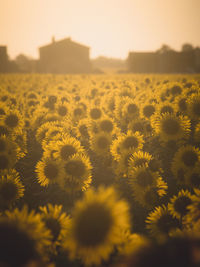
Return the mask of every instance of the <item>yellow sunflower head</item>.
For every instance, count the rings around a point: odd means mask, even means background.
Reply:
[[[151,124],[156,133],[160,136],[161,140],[166,141],[164,142],[171,141],[175,141],[188,138],[191,130],[190,128],[191,124],[189,119],[186,117],[182,116],[178,116],[174,114],[167,113],[161,114],[163,115],[153,117]]]
[[[188,116],[192,118],[194,120],[198,121],[200,118],[200,94],[198,93],[199,94],[194,94],[189,98],[187,102],[188,104]]]
[[[64,174],[63,179],[62,179],[60,184],[64,189],[65,190],[70,192],[71,190],[74,191],[82,191],[86,190],[89,186],[92,180],[91,177],[91,171],[92,167],[89,158],[85,155],[78,153],[68,158],[68,160],[64,162]]]
[[[104,156],[109,155],[109,152],[112,140],[112,135],[109,133],[103,132],[99,132],[101,133],[94,134],[90,136],[90,145],[92,150],[98,155]]]
[[[187,145],[179,148],[178,150],[175,154],[172,163],[172,172],[176,174],[177,174],[177,170],[183,168],[181,169],[185,169],[185,171],[188,171],[199,165],[200,161],[200,150],[191,145]]]
[[[0,197],[1,201],[0,202],[3,207],[7,207],[18,199],[24,196],[24,187],[20,180],[19,175],[19,173],[15,170],[13,169],[8,172],[4,173],[1,177],[0,182]]]
[[[47,185],[55,183],[59,183],[60,180],[63,179],[64,173],[64,169],[63,162],[60,160],[56,160],[48,157],[44,157],[37,163],[35,171],[37,174],[37,179],[41,186],[47,186]]]
[[[45,260],[47,260],[47,248],[50,246],[51,242],[51,235],[49,230],[47,230],[44,224],[41,219],[40,215],[36,213],[33,210],[29,211],[26,205],[21,209],[17,208],[11,211],[9,210],[5,211],[5,220],[7,221],[8,225],[13,225],[17,230],[18,228],[19,233],[23,233],[24,235],[19,234],[17,236],[18,240],[15,240],[16,236],[16,235],[9,235],[11,239],[9,243],[12,248],[14,245],[15,253],[14,255],[16,255],[16,251],[18,247],[15,242],[19,242],[19,248],[23,241],[27,241],[28,243],[28,250],[31,247],[34,252],[41,258]],[[22,258],[25,256],[30,257],[32,257],[32,253],[30,256],[27,252],[27,255],[23,255],[26,250],[26,248],[24,244],[24,248],[22,256],[21,254]],[[6,240],[5,244],[7,244],[8,240]],[[14,243],[15,245],[12,244]]]
[[[150,212],[146,220],[147,228],[153,236],[159,239],[167,238],[169,236],[170,232],[180,227],[180,223],[178,219],[173,217],[166,206],[162,205],[164,206],[159,206],[154,209],[154,211]]]
[[[182,219],[188,212],[188,207],[192,202],[191,194],[187,191],[182,190],[180,191],[179,191],[178,195],[171,198],[169,204],[168,202],[168,207],[169,211],[172,215],[178,219]]]
[[[85,265],[100,264],[103,260],[107,260],[114,249],[115,245],[119,245],[123,240],[123,233],[130,229],[128,205],[124,200],[120,200],[113,188],[107,188],[100,187],[97,191],[90,189],[86,192],[82,200],[78,201],[75,205],[72,217],[69,234],[66,237],[64,245],[69,252],[71,259],[80,258]]]
[[[69,224],[69,218],[66,214],[66,213],[62,211],[62,205],[57,205],[47,204],[47,206],[39,207],[42,221],[43,221],[47,229],[50,230],[52,238],[52,243],[53,247],[51,248],[55,251],[57,245],[62,246],[62,241],[64,238],[68,230]]]

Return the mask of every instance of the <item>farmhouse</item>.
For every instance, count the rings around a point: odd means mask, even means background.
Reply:
[[[189,73],[194,73],[199,71],[199,61],[200,53],[198,48],[190,51],[183,51],[179,52],[172,50],[161,53],[157,51],[158,52],[130,52],[127,59],[128,71],[136,73]]]
[[[45,73],[85,73],[90,72],[91,68],[91,64],[89,56],[90,48],[84,45],[75,42],[70,39],[72,38],[67,38],[57,41],[53,38],[50,44],[43,46],[39,48],[39,54],[40,58],[38,64],[38,71]]]

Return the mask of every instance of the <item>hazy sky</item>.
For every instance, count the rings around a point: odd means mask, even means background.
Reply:
[[[90,54],[92,58],[101,55],[115,57],[126,58],[129,51],[138,51],[157,50],[164,42],[176,50],[180,50],[182,43],[189,42],[196,46],[200,46],[200,0],[0,0],[0,45],[8,45],[8,53],[12,59],[21,52],[22,53],[38,58],[38,47],[50,42],[53,34],[57,40],[70,36],[75,41],[82,43],[91,47]]]

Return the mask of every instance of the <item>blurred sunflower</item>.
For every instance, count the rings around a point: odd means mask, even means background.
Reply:
[[[195,167],[200,164],[200,151],[199,149],[194,147],[195,146],[187,145],[179,148],[177,152],[175,154],[172,162],[171,169],[174,175],[176,176],[178,172],[178,170],[182,168],[186,172],[193,169]]]
[[[17,109],[7,109],[6,114],[0,116],[0,122],[4,122],[2,123],[12,131],[16,131],[23,128],[24,126],[24,121],[21,114],[20,113]]]
[[[29,263],[34,262],[41,262],[41,256],[37,248],[36,243],[32,236],[32,233],[28,232],[19,225],[5,217],[0,217],[0,258],[1,266],[14,266],[18,267],[23,266],[29,266]]]
[[[128,123],[128,130],[131,130],[133,133],[138,132],[142,135],[147,136],[151,133],[151,130],[150,125],[148,121],[149,120],[147,120],[143,118],[137,118],[133,120]]]
[[[185,175],[185,184],[192,189],[196,188],[200,188],[200,165],[197,166],[188,171]]]
[[[85,193],[84,198],[76,203],[73,212],[69,231],[64,244],[65,248],[69,250],[69,254],[72,259],[80,258],[85,265],[100,265],[102,261],[108,260],[109,256],[114,250],[115,246],[121,244],[123,241],[123,233],[130,229],[128,205],[124,200],[120,200],[113,188],[106,188],[101,187],[96,191],[90,189]]]
[[[198,93],[199,94],[194,94],[187,100],[188,106],[188,116],[192,118],[194,120],[198,121],[200,118],[200,94]]]
[[[130,98],[129,97],[129,101],[127,101],[125,105],[122,108],[122,117],[125,118],[123,117],[127,118],[128,121],[130,121],[137,117],[139,117],[139,112],[140,110],[138,106],[134,100]]]
[[[17,208],[11,211],[8,211],[10,210],[5,211],[5,220],[7,221],[8,225],[12,225],[25,235],[26,237],[22,235],[18,235],[18,238],[23,237],[23,239],[21,240],[20,238],[19,246],[21,245],[25,246],[26,245],[21,242],[24,241],[29,240],[28,242],[29,246],[31,245],[32,249],[38,253],[41,257],[42,258],[46,260],[47,258],[46,252],[51,243],[51,235],[50,231],[46,229],[44,224],[41,219],[40,215],[35,213],[36,212],[32,210],[30,211],[29,212],[27,206],[25,206],[20,210]],[[11,240],[7,240],[11,245],[14,241],[17,235],[11,236],[9,234],[9,238],[11,238]],[[16,245],[15,249],[19,248]]]
[[[60,102],[58,103],[57,103],[55,108],[58,115],[62,117],[62,118],[68,115],[69,111],[69,104]]]
[[[156,206],[161,202],[161,196],[159,196],[157,187],[155,186],[148,186],[144,189],[146,190],[137,190],[139,191],[134,190],[134,199],[140,203],[140,205],[149,210],[149,209],[153,209]]]
[[[118,246],[118,250],[120,254],[121,255],[128,256],[132,256],[136,253],[137,253],[150,245],[150,241],[144,235],[133,233],[135,234],[133,234],[129,232],[125,232],[124,235],[124,239],[123,243]]]
[[[77,153],[83,153],[85,152],[83,147],[82,147],[80,143],[76,138],[67,135],[63,137],[62,140],[58,140],[55,144],[54,143],[52,149],[56,151],[54,154],[54,156],[56,159],[60,159],[63,161],[67,161],[69,157],[70,157],[76,154]]]
[[[141,116],[146,118],[148,119],[156,112],[156,108],[155,104],[146,103],[142,106],[141,111]]]
[[[185,229],[190,228],[192,227],[194,223],[200,223],[200,190],[198,189],[194,189],[194,193],[196,193],[191,196],[191,204],[187,206],[188,211],[186,215],[184,216],[183,221],[183,225],[187,228]]]
[[[175,100],[175,104],[177,108],[178,111],[185,115],[187,114],[188,107],[187,98],[188,98],[185,94],[183,95],[178,96]]]
[[[91,107],[89,110],[89,112],[88,117],[93,120],[97,120],[100,119],[103,114],[102,110],[101,108],[96,106],[97,107],[93,106],[95,107]]]
[[[16,162],[16,158],[12,157],[7,153],[1,153],[0,156],[0,174],[3,171],[9,170],[9,169],[13,168]]]
[[[0,206],[7,207],[18,199],[24,196],[24,187],[21,181],[20,180],[19,173],[14,169],[13,169],[8,172],[3,173],[0,179]]]
[[[86,119],[81,119],[78,123],[73,129],[74,134],[78,139],[83,140],[89,140],[89,125],[87,117]]]
[[[179,116],[173,114],[167,113],[161,114],[163,115],[153,117],[151,123],[152,127],[159,136],[160,136],[161,140],[166,141],[177,141],[183,139],[189,138],[191,124],[189,119],[186,117],[181,115]]]
[[[101,131],[112,134],[116,133],[117,130],[116,125],[113,119],[104,115],[97,123],[97,127],[99,130],[100,131]]]
[[[147,228],[153,236],[154,236],[159,239],[161,239],[165,238],[169,235],[171,231],[173,231],[180,226],[180,223],[178,219],[173,217],[166,206],[162,205],[155,208],[148,216],[146,220]]]
[[[149,165],[147,164],[151,161],[152,157],[149,153],[141,151],[137,151],[133,153],[129,160],[128,165],[130,169],[134,167],[139,167],[143,165],[143,164],[145,165]]]
[[[72,120],[73,122],[77,122],[82,119],[85,118],[87,113],[86,112],[86,111],[83,106],[78,104],[78,105],[73,106],[75,107],[71,107],[71,112],[72,116],[71,114]]]
[[[53,141],[62,140],[64,133],[65,135],[65,130],[64,130],[62,125],[56,125],[53,123],[47,131],[46,131],[44,139],[42,141],[42,148],[45,149],[46,147],[49,143],[49,142]]]
[[[57,160],[46,157],[43,157],[36,165],[35,171],[37,174],[37,179],[41,186],[48,186],[49,184],[58,183],[59,183],[60,180],[63,179],[64,173],[64,164],[61,160],[57,159]]]
[[[165,102],[163,103],[159,105],[158,104],[157,111],[158,113],[162,114],[167,113],[171,114],[175,113],[175,109],[174,104],[173,104],[169,102],[165,103],[167,102]]]
[[[169,211],[172,215],[173,216],[178,219],[182,219],[188,212],[188,207],[192,202],[191,194],[190,194],[188,190],[182,190],[178,192],[178,195],[171,198],[169,203],[168,204],[168,209]]]
[[[91,175],[91,171],[92,167],[89,158],[85,155],[79,153],[67,158],[69,159],[64,162],[64,174],[63,178],[60,182],[61,187],[65,190],[68,191],[82,191],[86,190],[89,186],[92,180]]]
[[[148,166],[143,164],[142,166],[135,167],[129,168],[128,176],[129,180],[129,182],[131,185],[134,191],[134,192],[138,190],[140,191],[143,190],[149,186],[156,185],[157,181],[158,178],[160,177],[158,172],[152,172],[148,167]]]
[[[62,205],[57,205],[47,204],[47,206],[39,207],[41,218],[44,223],[46,227],[51,233],[52,239],[51,237],[52,244],[52,248],[53,252],[56,252],[56,247],[58,246],[62,246],[62,242],[66,235],[68,230],[69,224],[69,218],[64,211],[63,213],[62,210]]]
[[[103,132],[99,132],[101,133],[94,134],[90,136],[90,146],[93,151],[98,155],[105,156],[109,156],[110,148],[112,141],[112,135],[109,133]]]
[[[143,140],[143,136],[138,133],[140,132],[137,132],[133,133],[132,131],[128,131],[127,134],[122,134],[117,137],[112,143],[111,148],[111,153],[114,159],[117,161],[119,160],[120,156],[123,152],[128,151],[134,153],[134,152],[139,150],[142,149],[144,141]]]

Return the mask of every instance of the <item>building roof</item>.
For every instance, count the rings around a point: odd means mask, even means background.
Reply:
[[[70,37],[66,38],[56,41],[55,40],[53,36],[52,40],[53,41],[49,44],[39,47],[39,49],[42,49],[47,47],[51,47],[53,45],[63,43],[72,43],[79,46],[84,47],[88,49],[91,47],[84,45],[77,42],[72,41]]]

